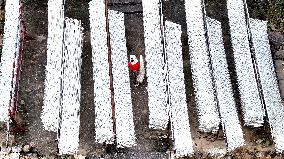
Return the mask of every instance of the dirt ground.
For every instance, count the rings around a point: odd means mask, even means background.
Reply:
[[[28,132],[17,135],[16,144],[31,144],[35,146],[38,151],[49,156],[55,156],[57,152],[57,142],[55,133],[44,131],[40,118],[40,114],[43,101],[46,55],[47,19],[47,8],[46,1],[37,2],[33,1],[26,1],[24,12],[24,21],[26,24],[28,33],[37,39],[25,42],[25,52],[23,61],[21,82],[20,95],[21,102],[20,113],[24,127],[28,129]],[[109,150],[113,151],[112,147],[106,148],[101,145],[95,144],[94,135],[95,137],[94,112],[94,105],[93,98],[94,94],[93,89],[92,68],[90,38],[90,34],[88,16],[88,2],[67,1],[65,15],[68,17],[80,19],[84,28],[84,45],[83,43],[81,86],[82,84],[81,107],[80,144],[79,153],[85,155],[99,155]],[[167,151],[167,144],[159,138],[167,132],[148,130],[148,115],[146,82],[136,89],[131,84],[135,127],[137,138],[137,146],[125,151],[137,151],[146,152]],[[135,52],[139,51],[143,54],[144,46],[142,13],[130,14],[125,15],[126,25],[127,43],[128,49]]]
[[[99,156],[107,154],[111,158],[123,158],[123,154],[140,154],[140,159],[144,154],[161,152],[164,156],[172,147],[172,142],[167,134],[171,134],[169,130],[152,130],[148,128],[148,111],[147,78],[141,86],[135,88],[131,83],[131,92],[133,107],[135,129],[135,133],[137,138],[137,146],[126,149],[117,149],[110,145],[99,145],[95,143],[95,127],[94,123],[95,119],[95,111],[93,85],[93,74],[92,69],[90,36],[88,6],[88,0],[66,0],[65,13],[66,17],[76,18],[82,21],[84,29],[84,38],[82,60],[81,85],[82,85],[80,119],[80,141],[79,154],[90,156]],[[24,22],[26,25],[28,34],[36,39],[25,42],[22,70],[22,74],[20,84],[20,101],[19,116],[21,119],[21,123],[28,131],[24,133],[18,133],[13,141],[12,145],[22,145],[29,144],[35,147],[36,151],[50,158],[56,158],[58,150],[57,146],[56,133],[44,131],[40,118],[43,102],[46,58],[47,26],[47,0],[23,0],[24,6]],[[185,15],[183,1],[172,1],[167,1],[163,4],[165,20],[170,20],[182,25],[183,63],[184,70],[189,119],[194,143],[195,154],[193,158],[209,158],[210,154],[215,153],[225,158],[229,156],[236,158],[282,158],[274,151],[274,145],[271,139],[268,126],[260,128],[253,128],[243,127],[246,144],[247,145],[229,154],[223,154],[226,150],[226,143],[222,131],[217,135],[210,133],[201,133],[198,128],[197,111],[195,106],[194,97],[189,60],[190,54],[188,50]],[[125,11],[125,21],[127,44],[128,51],[139,53],[145,55],[143,23],[143,19],[141,3],[137,3],[128,8],[122,5],[110,5],[112,9]],[[228,27],[228,23],[225,0],[219,0],[215,1],[208,1],[206,9],[207,15],[223,22],[223,33],[229,64],[230,73],[233,85],[237,106],[240,107],[239,98],[234,69],[234,61],[232,60]],[[0,129],[0,138],[4,137],[4,129]]]

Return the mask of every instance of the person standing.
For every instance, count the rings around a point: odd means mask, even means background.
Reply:
[[[132,77],[134,81],[134,85],[135,87],[138,86],[139,82],[138,84],[137,78],[139,74],[140,68],[140,63],[136,57],[135,55],[130,55],[130,62],[128,62],[128,65],[130,69],[131,73],[131,77]]]

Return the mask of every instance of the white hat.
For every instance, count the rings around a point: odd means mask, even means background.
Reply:
[[[134,55],[130,55],[130,61],[132,65],[136,64],[138,61],[137,57]],[[134,61],[131,61],[132,60]]]

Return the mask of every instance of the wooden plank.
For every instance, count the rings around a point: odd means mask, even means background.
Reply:
[[[266,110],[268,117],[268,121],[270,126],[273,139],[277,152],[284,152],[284,133],[283,135],[284,127],[284,123],[283,119],[284,115],[284,108],[281,101],[281,97],[279,92],[278,85],[271,53],[267,32],[267,21],[263,21],[250,18],[250,29],[252,37],[253,46],[255,53],[256,60],[261,82],[262,91],[266,108]]]
[[[263,121],[264,111],[263,106],[261,102],[254,70],[254,67],[252,61],[249,43],[246,20],[245,12],[244,7],[244,2],[241,0],[227,0],[227,4],[229,23],[231,36],[231,40],[234,53],[234,58],[236,69],[238,84],[239,91],[240,95],[242,108],[244,123],[245,125],[250,126],[258,127],[263,125]]]
[[[81,22],[75,19],[67,18],[65,19],[64,40],[63,61],[62,65],[63,69],[62,80],[62,97],[61,102],[62,108],[60,109],[61,119],[59,126],[59,139],[58,146],[60,154],[74,154],[78,151],[79,143],[80,112],[81,85],[80,81],[81,77],[81,64],[82,44],[83,36],[82,31]]]
[[[61,76],[62,52],[63,48],[64,16],[64,5],[63,0],[60,1],[56,0],[48,0],[48,28],[47,51],[46,77],[45,82],[44,98],[41,116],[41,119],[45,130],[57,132],[58,128],[59,114],[60,104],[61,94],[60,96],[61,90]]]
[[[195,90],[196,102],[198,111],[199,121],[199,129],[207,132],[210,131],[215,131],[219,129],[220,120],[219,115],[217,108],[217,102],[215,99],[213,84],[211,73],[210,66],[209,54],[206,41],[205,32],[202,4],[202,0],[186,0],[185,3],[186,14],[187,30],[189,40],[190,61],[194,88]]]
[[[170,114],[171,126],[174,142],[174,149],[177,157],[188,156],[193,154],[193,149],[190,126],[189,123],[189,119],[186,98],[185,82],[184,77],[183,68],[181,36],[182,32],[181,31],[181,25],[176,24],[168,21],[166,21],[165,24],[166,49],[165,49],[167,57],[168,71],[168,82],[169,94]]]
[[[117,143],[116,141],[118,147],[131,147],[136,144],[135,137],[134,123],[133,119],[132,102],[131,95],[129,74],[127,53],[125,32],[124,19],[124,14],[113,10],[109,10],[109,27],[111,48],[112,58],[113,85],[114,89],[115,113],[116,123],[116,137]]]
[[[212,67],[215,85],[221,118],[222,123],[225,135],[227,146],[228,151],[232,151],[241,146],[244,145],[244,139],[242,129],[239,121],[237,112],[236,108],[236,104],[233,95],[233,91],[232,86],[230,81],[230,77],[226,57],[222,35],[222,31],[221,24],[219,21],[206,17],[207,26],[208,32],[208,37],[210,54],[212,63]]]
[[[16,77],[15,76],[18,58],[19,56],[19,50],[20,28],[20,4],[19,0],[15,0],[13,1],[6,1],[5,10],[5,21],[4,32],[3,45],[1,61],[0,68],[0,121],[8,121],[9,119],[9,115],[8,111],[10,104],[10,102],[12,102],[15,92]]]
[[[109,71],[107,39],[106,22],[105,5],[104,0],[94,0],[89,3],[90,20],[91,36],[92,53],[93,69],[94,89],[95,115],[96,118],[95,123],[95,129],[96,133],[95,138],[98,143],[113,143],[114,137],[113,129],[112,110],[111,100],[110,81]]]
[[[146,69],[148,86],[147,85],[148,95],[149,117],[149,124],[150,128],[161,129],[166,129],[168,122],[168,116],[166,98],[166,87],[164,66],[165,66],[164,58],[163,53],[162,36],[161,27],[161,16],[159,11],[160,7],[159,0],[142,0],[143,10],[144,33],[145,41],[145,53],[146,57],[145,59],[147,63]]]

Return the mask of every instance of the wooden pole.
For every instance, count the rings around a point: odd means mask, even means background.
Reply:
[[[106,23],[107,40],[108,51],[108,55],[109,69],[110,82],[111,98],[112,112],[113,126],[114,138],[115,139],[114,142],[116,145],[116,126],[115,109],[114,94],[113,83],[112,66],[111,56],[111,52],[110,35],[109,29],[108,14],[108,0],[105,0],[105,7]]]

